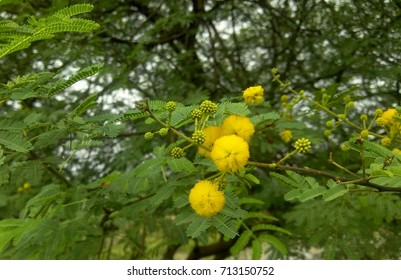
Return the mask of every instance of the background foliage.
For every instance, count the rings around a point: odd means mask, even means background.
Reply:
[[[280,84],[272,81],[271,68],[278,67],[282,81],[289,79],[293,88],[303,90],[318,101],[322,95],[321,88],[326,88],[331,98],[330,109],[336,112],[343,110],[342,97],[350,95],[356,106],[346,117],[357,124],[362,113],[372,118],[375,109],[401,105],[400,80],[400,57],[401,11],[394,1],[355,0],[351,1],[284,0],[218,1],[207,0],[153,1],[138,0],[90,1],[90,5],[71,6],[86,2],[69,0],[33,1],[2,0],[0,4],[0,78],[0,256],[6,259],[110,259],[235,258],[309,258],[311,248],[318,252],[314,257],[330,259],[391,259],[400,257],[400,186],[399,158],[379,145],[365,146],[371,172],[382,173],[382,164],[389,157],[394,157],[392,174],[386,172],[374,182],[393,189],[366,190],[324,194],[321,188],[335,188],[337,183],[292,172],[255,167],[246,174],[231,195],[230,213],[197,231],[204,220],[187,225],[192,217],[185,199],[189,188],[206,173],[214,171],[211,163],[196,156],[195,149],[179,161],[168,156],[169,146],[178,140],[172,135],[166,138],[156,137],[151,141],[144,140],[143,134],[161,127],[135,107],[135,101],[149,99],[151,107],[162,119],[165,100],[180,101],[174,124],[181,123],[192,109],[204,99],[235,102],[224,108],[233,113],[253,116],[282,111]],[[252,141],[251,158],[257,162],[275,162],[284,156],[291,147],[280,139],[280,130],[291,129],[295,138],[307,136],[313,142],[313,153],[290,159],[291,167],[306,166],[325,172],[332,172],[334,168],[328,160],[330,153],[348,170],[358,172],[361,164],[356,151],[341,151],[338,146],[345,141],[355,150],[355,130],[342,124],[328,137],[322,135],[330,115],[303,101],[295,105],[292,117],[278,120],[271,115],[262,115],[258,132]],[[248,111],[240,103],[241,92],[248,86],[262,84],[266,92],[264,105]],[[240,218],[248,228],[236,224],[234,218]],[[337,176],[345,176],[344,170],[335,169]]]

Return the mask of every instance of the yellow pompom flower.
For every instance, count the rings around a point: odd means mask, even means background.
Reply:
[[[205,135],[205,140],[203,144],[203,145],[212,149],[214,143],[221,135],[221,128],[217,126],[209,126],[205,128],[204,127],[203,131]],[[207,150],[201,147],[198,148],[198,153],[206,157],[210,157],[210,151]]]
[[[397,154],[401,155],[401,150],[397,148],[395,148],[391,151]]]
[[[264,90],[262,86],[258,85],[259,86],[255,86],[247,88],[243,93],[243,96],[245,103],[250,104],[258,104],[262,102],[263,100]]]
[[[222,135],[229,135],[233,134],[238,136],[242,138],[248,142],[255,131],[254,125],[252,123],[249,118],[243,116],[235,115],[230,115],[230,116],[226,118],[223,122],[221,126],[221,129]]]
[[[386,126],[398,125],[399,123],[394,120],[393,116],[398,116],[398,112],[393,108],[387,109],[389,110],[384,111],[380,117],[378,117],[376,121],[378,125],[383,127]]]
[[[221,137],[215,141],[212,150],[210,154],[211,159],[213,160],[218,170],[224,172],[229,171],[233,172],[237,171],[242,168],[246,165],[250,156],[248,143],[242,138],[236,135],[227,135]]]
[[[211,217],[219,213],[223,208],[225,203],[225,199],[223,191],[219,191],[218,186],[207,180],[202,180],[195,184],[191,190],[189,194],[189,201],[191,206],[195,213],[201,216],[207,217]]]
[[[291,140],[293,136],[291,130],[285,130],[281,132],[280,131],[280,136],[282,140],[286,143],[289,143]]]

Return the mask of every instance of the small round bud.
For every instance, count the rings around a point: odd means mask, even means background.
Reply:
[[[386,137],[381,140],[381,144],[384,146],[390,146],[391,144],[391,139],[387,137]]]
[[[201,119],[201,118],[203,114],[203,112],[199,109],[194,109],[191,113],[191,115],[190,113],[192,119]]]
[[[345,103],[348,103],[352,101],[351,97],[347,95],[347,97],[346,95],[343,99]]]
[[[340,145],[341,150],[344,151],[349,151],[350,149],[350,148],[346,143],[345,145],[344,143]]]
[[[303,90],[301,90],[297,93],[301,96],[306,92]]]
[[[283,103],[288,101],[289,99],[288,95],[282,95],[281,98],[281,102]]]
[[[362,130],[360,134],[361,138],[366,139],[367,139],[369,135],[369,131],[365,129],[366,130]]]
[[[351,101],[347,103],[347,107],[349,108],[353,108],[355,105],[356,104],[352,101]]]
[[[205,140],[206,137],[204,132],[200,130],[196,131],[192,134],[192,137],[191,137],[194,142],[198,144],[202,144],[206,141]]]
[[[166,136],[168,133],[168,128],[161,128],[158,132],[160,136]]]
[[[150,132],[146,132],[144,135],[144,139],[146,140],[150,140],[153,139],[154,135],[154,133]]]
[[[27,182],[26,181],[23,185],[23,188],[26,189],[30,189],[31,188],[31,184]]]
[[[320,90],[322,94],[326,93],[327,89],[326,91],[326,88],[323,88]]]
[[[135,107],[139,110],[144,112],[147,111],[148,107],[147,103],[144,101],[138,101],[136,102],[135,103]]]
[[[381,109],[376,109],[374,113],[375,116],[379,117],[383,115],[383,110]]]
[[[17,191],[19,192],[23,192],[24,190],[24,188],[22,187],[18,187]]]
[[[345,119],[346,121],[346,115],[344,114],[339,114],[338,116],[340,120],[344,121]]]
[[[294,146],[297,152],[301,153],[305,153],[309,151],[310,151],[311,147],[311,143],[309,139],[305,138],[301,138],[296,141]]]
[[[207,114],[215,114],[217,110],[217,104],[214,103],[209,100],[205,100],[200,104],[199,109],[200,110],[204,113]]]
[[[332,130],[325,130],[323,134],[325,134],[323,135],[327,137],[330,136],[332,134]]]
[[[174,147],[170,152],[171,156],[175,158],[181,158],[184,154],[184,150],[182,148],[178,147]]]
[[[330,120],[326,122],[326,126],[329,127],[329,128],[334,126],[334,122]]]
[[[170,102],[167,102],[165,106],[166,110],[170,111],[168,112],[172,112],[176,109],[177,105],[176,102],[172,101],[168,101]]]
[[[365,121],[369,120],[368,119],[368,116],[366,114],[362,114],[361,116],[360,114],[360,120]]]

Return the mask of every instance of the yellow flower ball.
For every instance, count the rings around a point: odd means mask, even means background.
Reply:
[[[221,135],[221,128],[217,126],[209,126],[205,128],[204,127],[203,131],[205,135],[205,140],[203,143],[203,145],[212,149],[214,143]],[[210,157],[210,151],[207,150],[201,147],[198,148],[198,153],[206,157]]]
[[[227,135],[223,136],[215,141],[212,150],[210,154],[211,159],[213,160],[218,170],[224,172],[229,171],[233,172],[237,171],[242,168],[246,165],[250,156],[248,143],[242,138],[236,135]]]
[[[218,190],[218,186],[207,180],[201,180],[192,188],[189,194],[189,201],[191,206],[195,213],[201,216],[207,217],[211,217],[219,213],[224,207],[225,201],[224,193]]]
[[[397,154],[401,155],[401,150],[397,148],[395,148],[391,151]]]
[[[383,127],[385,126],[398,125],[399,123],[394,120],[393,116],[398,116],[398,112],[393,108],[390,108],[382,113],[382,114],[376,121],[378,125]]]
[[[258,104],[262,102],[263,100],[264,90],[262,86],[258,85],[259,86],[255,86],[247,88],[243,93],[243,96],[245,103],[250,104]]]
[[[223,122],[221,126],[221,129],[222,135],[229,135],[233,134],[238,136],[242,138],[248,142],[253,134],[255,133],[255,129],[253,124],[252,123],[249,118],[243,116],[235,115],[230,115],[230,116],[226,118]]]
[[[282,140],[286,143],[289,143],[291,140],[293,136],[291,130],[285,130],[281,132],[280,131],[280,136]]]

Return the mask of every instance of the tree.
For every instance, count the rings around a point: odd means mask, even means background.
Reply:
[[[329,259],[380,259],[399,258],[400,173],[399,136],[399,51],[398,47],[400,10],[396,1],[340,1],[203,1],[91,1],[91,5],[78,1],[5,1],[1,1],[0,50],[2,84],[0,88],[0,218],[0,250],[2,258],[92,259],[97,258],[201,258],[211,256],[222,258],[251,250],[253,258],[268,257],[272,258],[305,257],[304,253],[312,247],[322,248],[321,257]],[[202,157],[195,146],[217,155],[218,150],[210,145],[211,132],[203,132],[203,127],[226,125],[225,131],[238,127],[250,130],[248,120],[256,133],[244,142],[235,137],[219,141],[222,147],[249,147],[250,157],[244,165],[214,156]],[[207,190],[221,198],[220,192],[224,192],[224,204],[210,212],[197,211],[196,200],[191,200],[191,189],[199,183]],[[262,244],[269,244],[269,249],[264,252]],[[264,90],[264,102],[258,102]]]

